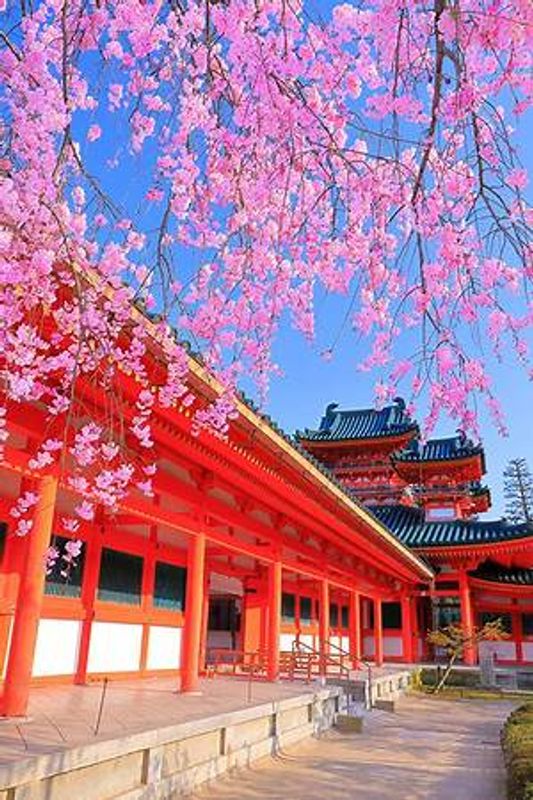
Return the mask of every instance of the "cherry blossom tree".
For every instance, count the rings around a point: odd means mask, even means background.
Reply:
[[[82,498],[77,515],[91,519],[96,505],[113,507],[133,485],[150,495],[154,464],[151,422],[154,406],[192,405],[197,425],[226,433],[234,389],[243,375],[252,375],[263,394],[273,373],[272,343],[286,318],[306,337],[314,338],[315,301],[326,292],[347,297],[346,325],[370,340],[362,370],[378,369],[377,401],[394,397],[399,382],[407,383],[413,401],[423,393],[429,397],[428,431],[445,411],[467,431],[476,431],[475,397],[483,395],[501,428],[503,424],[480,344],[528,363],[525,329],[531,320],[525,287],[532,274],[525,189],[527,180],[513,136],[515,119],[526,111],[531,94],[532,10],[528,0],[378,0],[338,4],[326,22],[314,17],[309,3],[291,0],[4,0],[0,56],[2,131],[0,214],[0,351],[1,385],[0,440],[6,441],[5,419],[12,405],[38,401],[46,422],[30,466],[39,472],[70,459],[70,483]],[[186,341],[191,344],[228,390],[209,406],[201,405],[188,386]],[[124,422],[118,393],[123,375],[136,374],[135,413]],[[108,397],[102,418],[88,420],[83,407],[92,388]],[[32,493],[23,494],[16,507],[20,533],[28,532]],[[155,346],[164,354],[164,365],[154,378],[147,359]],[[397,360],[395,347],[402,337],[413,343],[412,358]],[[77,521],[64,521],[73,536]]]

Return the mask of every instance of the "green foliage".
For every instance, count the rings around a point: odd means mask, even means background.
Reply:
[[[529,523],[533,522],[533,477],[530,472],[525,458],[515,458],[510,461],[504,472],[504,496],[507,502],[505,511],[508,519],[512,522],[516,524],[528,522]]]
[[[507,771],[507,792],[508,800],[533,800],[533,701],[525,704],[513,712],[506,721],[502,734],[502,745]]]
[[[465,649],[472,647],[483,641],[499,641],[510,637],[505,629],[501,618],[496,619],[488,622],[480,628],[467,629],[464,625],[453,623],[430,632],[427,635],[428,642],[434,646],[442,648],[446,650],[449,656],[454,656],[457,658],[463,655]]]
[[[449,674],[447,680],[447,685],[454,687],[466,687],[470,688],[480,686],[480,678],[478,670],[457,670],[452,669]],[[420,679],[423,685],[434,687],[438,682],[438,676],[439,672],[437,666],[433,667],[424,667],[421,671]]]
[[[480,628],[468,628],[461,624],[450,624],[427,633],[427,641],[435,647],[443,648],[446,652],[448,660],[445,670],[440,680],[435,687],[435,693],[440,691],[448,679],[453,665],[464,653],[468,649],[473,648],[483,641],[497,641],[509,638],[509,634],[505,630],[502,619],[499,618],[486,623]]]

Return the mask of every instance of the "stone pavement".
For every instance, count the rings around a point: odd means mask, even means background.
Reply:
[[[308,740],[273,758],[259,762],[250,769],[236,776],[221,778],[216,785],[199,790],[194,797],[206,800],[383,800],[505,800],[504,773],[499,743],[499,734],[502,723],[516,704],[506,701],[443,700],[412,695],[401,700],[396,714],[374,711],[367,717],[363,734],[341,734],[332,731],[319,740]]]

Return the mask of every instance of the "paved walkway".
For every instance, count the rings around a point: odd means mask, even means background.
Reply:
[[[209,800],[386,800],[505,800],[504,776],[499,743],[499,732],[503,721],[516,704],[508,702],[453,701],[411,696],[401,700],[397,714],[374,711],[366,721],[364,734],[342,735],[333,731],[320,740],[309,740],[288,750],[278,757],[264,761],[237,776],[220,779],[217,785],[200,790],[194,797]]]

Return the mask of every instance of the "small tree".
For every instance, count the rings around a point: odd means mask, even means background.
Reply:
[[[500,641],[509,637],[503,626],[502,620],[499,618],[493,621],[488,622],[480,628],[474,628],[468,629],[464,626],[459,624],[451,624],[440,628],[427,634],[427,640],[432,646],[443,648],[447,655],[447,665],[433,692],[438,693],[444,686],[456,661],[463,656],[464,652],[475,647],[482,641]]]
[[[513,458],[509,463],[504,472],[504,496],[506,500],[506,515],[510,521],[514,523],[533,522],[533,477],[524,458]]]

